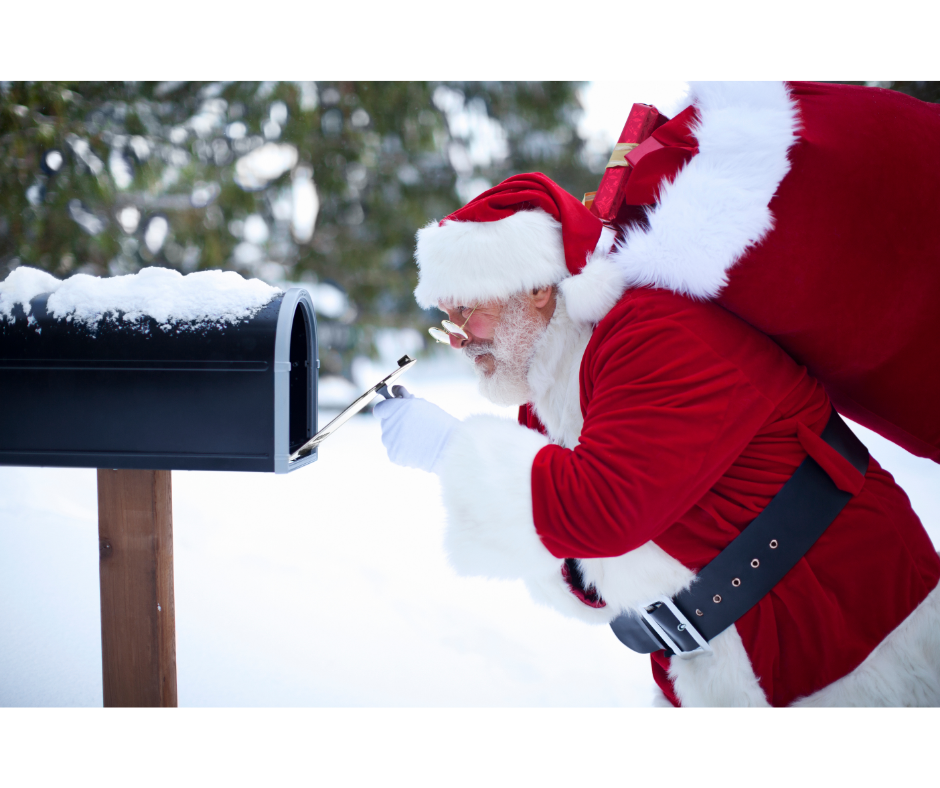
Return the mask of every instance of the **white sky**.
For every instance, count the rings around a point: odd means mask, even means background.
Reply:
[[[605,137],[612,147],[619,136],[633,103],[652,104],[666,113],[688,90],[687,82],[676,81],[592,81],[583,91],[582,100],[585,110],[584,119],[578,127],[585,138]]]

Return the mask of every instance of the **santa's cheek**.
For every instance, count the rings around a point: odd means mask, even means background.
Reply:
[[[493,340],[496,320],[483,316],[473,316],[466,326],[467,330],[477,339],[485,341],[489,341]]]

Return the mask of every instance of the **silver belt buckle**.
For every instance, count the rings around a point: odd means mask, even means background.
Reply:
[[[661,596],[640,608],[641,615],[648,625],[652,628],[675,655],[685,659],[696,657],[705,654],[712,655],[713,651],[708,642],[688,619],[674,604],[671,599],[664,596]],[[649,613],[649,609],[654,607],[658,603],[665,605],[679,622],[678,629],[687,631],[698,644],[697,648],[687,651],[678,643],[670,635]]]

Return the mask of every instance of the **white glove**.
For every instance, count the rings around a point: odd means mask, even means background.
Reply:
[[[415,397],[402,386],[393,386],[395,398],[383,400],[374,407],[373,413],[382,423],[382,441],[392,462],[399,465],[434,472],[452,431],[460,421],[425,399]]]

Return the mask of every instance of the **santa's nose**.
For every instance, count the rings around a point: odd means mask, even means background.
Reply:
[[[450,344],[452,348],[457,349],[462,349],[465,345],[469,343],[469,338],[462,338],[459,336],[451,333],[449,334]]]

